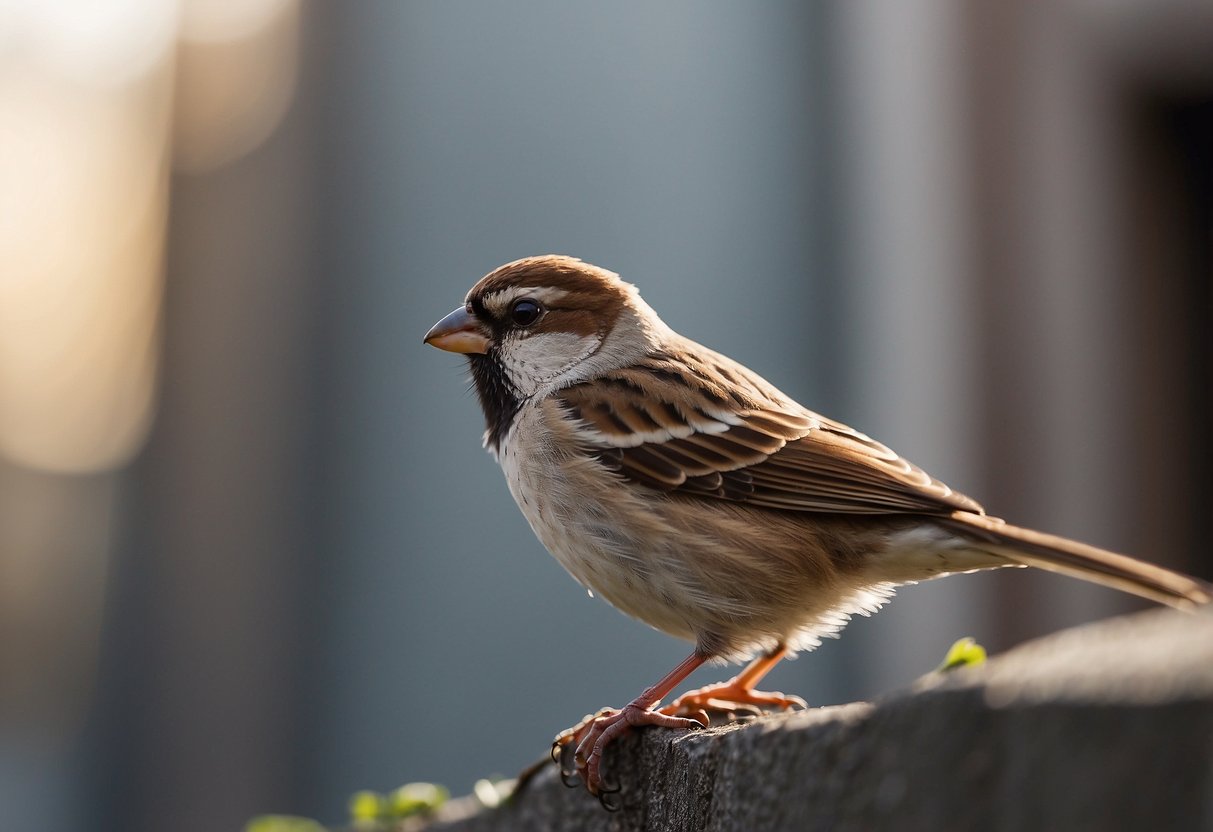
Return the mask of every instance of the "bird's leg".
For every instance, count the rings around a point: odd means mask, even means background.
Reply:
[[[808,707],[804,700],[795,696],[757,691],[753,688],[787,653],[786,645],[780,644],[769,652],[755,659],[732,679],[688,692],[679,697],[669,705],[659,709],[661,713],[673,716],[696,716],[711,712],[722,713],[732,718],[739,713],[760,713],[763,706],[784,709]]]
[[[563,751],[570,747],[574,748],[573,760],[576,770],[591,793],[597,795],[602,791],[602,773],[601,768],[603,752],[610,743],[634,727],[653,725],[672,728],[693,728],[706,727],[706,720],[666,714],[652,709],[654,705],[710,657],[695,651],[660,680],[621,709],[606,709],[588,717],[576,726],[561,733],[555,740],[554,749],[563,758]]]

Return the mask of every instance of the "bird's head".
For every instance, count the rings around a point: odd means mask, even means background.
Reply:
[[[474,284],[463,304],[432,327],[425,337],[425,344],[467,355],[483,400],[483,385],[504,385],[518,398],[542,395],[635,361],[660,342],[668,330],[634,287],[612,272],[567,256],[546,255],[522,259],[499,267]]]

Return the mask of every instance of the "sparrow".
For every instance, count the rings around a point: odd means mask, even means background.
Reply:
[[[1024,565],[1070,575],[1187,610],[1211,602],[1213,585],[1141,561],[1065,538],[1008,524],[863,433],[805,408],[745,366],[674,332],[618,274],[568,256],[544,255],[506,263],[475,283],[461,306],[431,327],[423,342],[465,356],[486,423],[483,443],[502,467],[510,492],[539,540],[576,581],[623,612],[695,647],[684,661],[622,708],[603,709],[557,737],[557,749],[572,750],[574,769],[592,794],[604,793],[602,753],[619,736],[638,726],[699,727],[707,724],[707,713],[804,706],[800,698],[755,690],[762,677],[787,653],[812,649],[854,615],[872,613],[888,599],[897,585],[978,570]],[[751,661],[735,678],[687,693],[662,708],[659,703],[703,662]]]

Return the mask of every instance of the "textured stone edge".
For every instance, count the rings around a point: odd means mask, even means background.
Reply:
[[[1162,609],[1100,622],[1029,642],[979,667],[925,676],[910,687],[874,702],[820,708],[690,733],[648,729],[622,741],[607,760],[612,774],[619,778],[621,811],[609,814],[585,790],[565,788],[553,766],[547,766],[508,804],[488,810],[472,797],[450,802],[434,820],[407,824],[407,832],[498,832],[502,830],[764,830],[917,828],[946,829],[1213,829],[1213,613],[1185,614]]]

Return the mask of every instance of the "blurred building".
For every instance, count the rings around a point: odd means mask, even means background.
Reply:
[[[232,2],[133,0],[103,4],[64,1],[0,6],[0,828],[221,830],[267,810],[339,819],[350,791],[429,779],[463,792],[477,776],[512,773],[546,753],[548,738],[592,708],[627,700],[680,659],[686,648],[586,597],[535,542],[479,442],[480,418],[459,360],[421,347],[420,336],[488,269],[528,253],[568,252],[621,272],[675,328],[747,363],[803,402],[874,435],[1003,516],[1211,577],[1213,374],[1213,10],[1201,0],[972,4],[933,0],[902,2],[617,5]],[[1010,570],[906,588],[886,611],[776,673],[771,684],[821,704],[880,694],[932,668],[954,638],[971,634],[995,650],[1053,629],[1138,607],[1133,599],[1050,576]]]

